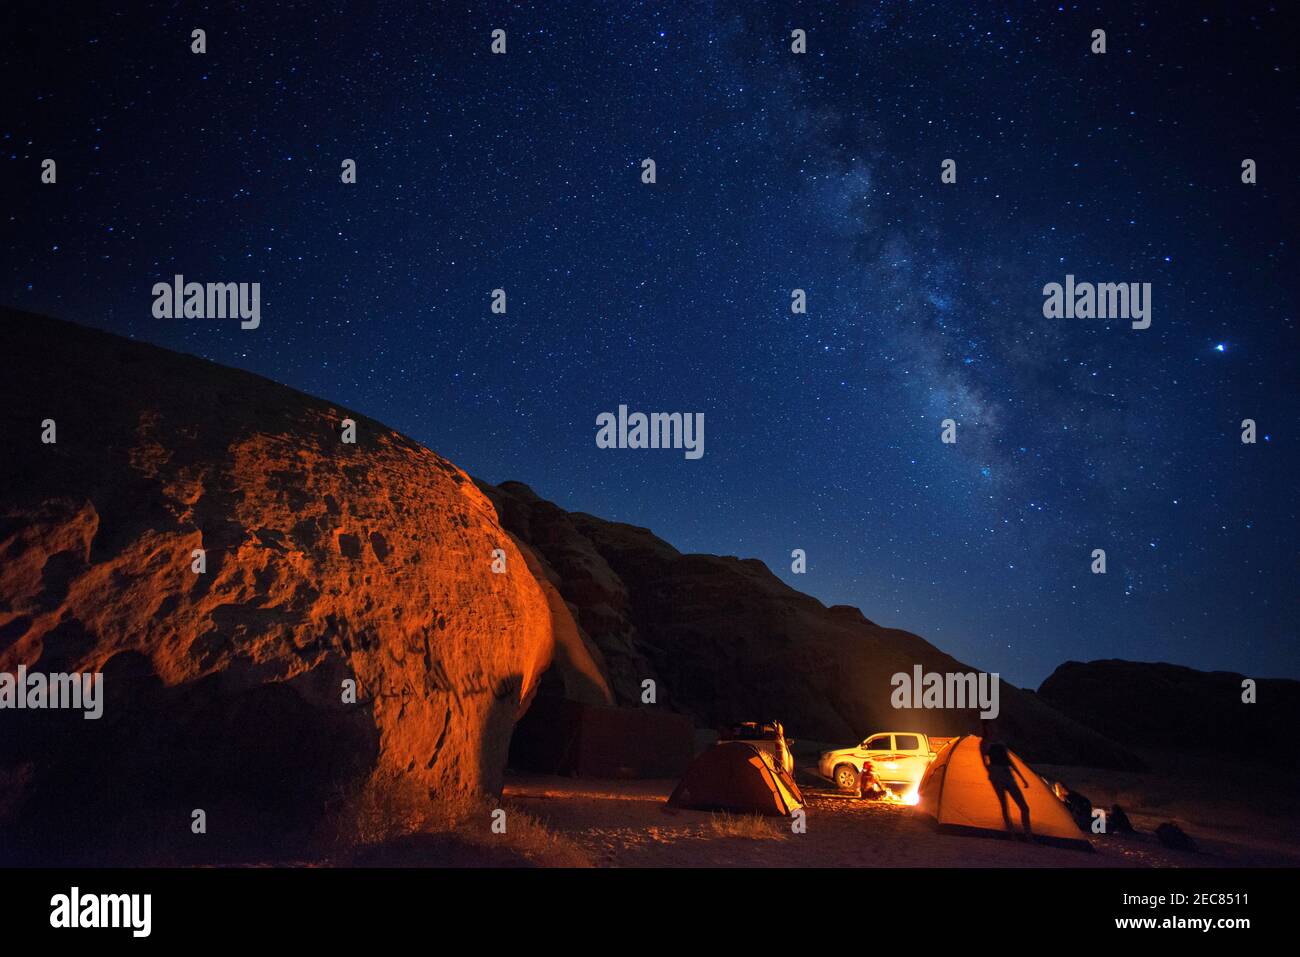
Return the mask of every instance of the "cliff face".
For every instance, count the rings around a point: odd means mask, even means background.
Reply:
[[[529,559],[499,525],[492,505],[465,474],[436,454],[371,420],[249,374],[47,318],[0,311],[7,360],[0,384],[4,450],[0,465],[0,672],[104,672],[105,704],[100,720],[52,710],[0,710],[0,823],[24,835],[58,835],[74,858],[79,840],[100,847],[106,821],[123,844],[143,846],[189,839],[193,809],[207,812],[211,847],[243,839],[264,847],[310,831],[324,811],[357,798],[499,791],[512,725],[554,657],[558,633],[567,671],[597,676],[587,694],[600,701],[599,670],[587,659],[563,600],[528,571]],[[355,420],[355,445],[342,442],[344,418]],[[492,572],[500,548],[507,572]]]
[[[925,673],[974,671],[910,632],[880,627],[849,606],[826,606],[780,581],[761,561],[681,553],[648,530],[563,510],[520,483],[508,482],[496,487],[480,483],[496,506],[503,525],[542,556],[595,652],[620,703],[639,704],[643,680],[655,680],[659,704],[688,714],[705,727],[752,719],[779,719],[791,736],[850,745],[874,730],[913,729],[946,736],[978,729],[976,712],[891,708],[892,676],[920,665]],[[1134,768],[1141,764],[1132,754],[1044,704],[1033,694],[1002,683],[1000,730],[1029,760]]]

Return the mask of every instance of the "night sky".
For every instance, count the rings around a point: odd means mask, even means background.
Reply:
[[[648,527],[681,549],[759,558],[796,588],[922,635],[963,661],[1033,687],[1063,660],[1120,657],[1300,678],[1297,542],[1297,93],[1294,3],[1165,4],[1134,14],[1133,4],[667,3],[387,4],[349,11],[328,3],[186,4],[73,14],[57,3],[5,5],[0,103],[0,301],[243,367],[386,422],[487,481],[521,480],[564,507]],[[261,328],[242,332],[236,320],[154,319],[151,287],[179,272],[192,281],[261,282]],[[596,448],[596,416],[623,403],[633,410],[705,413],[705,455]],[[1042,287],[1070,273],[1080,281],[1152,283],[1152,327],[1141,332],[1122,320],[1044,319]],[[40,184],[42,158],[58,161],[58,183]],[[807,550],[808,574],[790,573],[791,549]],[[1240,442],[1241,419],[1258,421],[1258,444]],[[489,312],[492,289],[507,290],[507,315]],[[1089,53],[1093,28],[1107,30],[1107,54]],[[959,423],[955,446],[939,442],[943,418]],[[807,30],[808,54],[790,53],[793,28]],[[1092,549],[1106,549],[1108,574],[1090,573]],[[1258,185],[1241,183],[1242,159],[1258,162]],[[507,30],[507,55],[490,54],[494,28]],[[343,159],[358,161],[358,183],[339,182]],[[207,30],[207,54],[190,53],[192,29]],[[790,313],[794,288],[807,290],[808,314]],[[944,158],[957,160],[957,184],[939,182]],[[657,184],[640,182],[645,157],[657,162]]]

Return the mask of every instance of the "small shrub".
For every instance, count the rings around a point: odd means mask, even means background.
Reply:
[[[725,812],[712,814],[709,830],[717,837],[739,838],[753,840],[784,840],[785,834],[774,828],[768,820],[757,814],[741,814],[735,815]]]

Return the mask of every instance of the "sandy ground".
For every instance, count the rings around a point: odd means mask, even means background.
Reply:
[[[1289,799],[1243,801],[1224,790],[1209,798],[1191,798],[1179,779],[1083,769],[1039,767],[1040,773],[1067,781],[1099,805],[1121,802],[1139,834],[1097,836],[1095,854],[994,838],[943,835],[909,806],[846,798],[825,783],[800,774],[807,803],[807,833],[793,834],[788,819],[768,818],[749,836],[729,836],[709,812],[668,810],[664,804],[676,781],[604,781],[510,774],[503,802],[528,813],[582,850],[596,866],[627,867],[870,866],[893,867],[1131,867],[1300,866],[1300,832]],[[1198,842],[1199,852],[1174,851],[1161,846],[1150,832],[1167,819],[1177,823]]]

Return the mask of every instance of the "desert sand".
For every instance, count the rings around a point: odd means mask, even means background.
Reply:
[[[787,818],[742,819],[698,811],[672,811],[664,805],[676,781],[601,781],[509,774],[502,803],[525,812],[561,837],[577,845],[595,867],[1048,867],[1085,868],[1152,867],[1300,866],[1300,829],[1285,812],[1286,796],[1267,792],[1266,800],[1243,800],[1227,791],[1211,796],[1190,796],[1184,779],[1173,773],[1141,774],[1067,767],[1039,766],[1039,773],[1068,781],[1100,804],[1122,803],[1138,833],[1094,836],[1095,854],[1004,839],[952,835],[939,832],[910,806],[845,797],[823,782],[821,787],[805,785],[807,832],[793,835]],[[1158,824],[1172,819],[1199,844],[1196,852],[1175,851],[1161,845],[1152,833]]]

